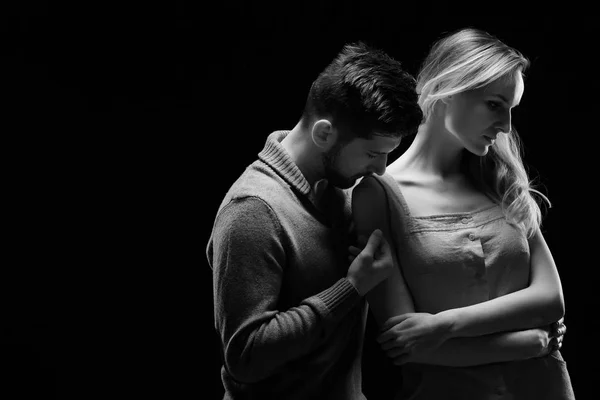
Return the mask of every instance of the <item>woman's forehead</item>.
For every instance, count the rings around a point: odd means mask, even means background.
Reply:
[[[472,94],[482,96],[497,96],[508,104],[513,107],[519,103],[524,91],[524,82],[521,74],[519,73],[507,75],[495,80],[488,84],[479,88],[472,90]]]

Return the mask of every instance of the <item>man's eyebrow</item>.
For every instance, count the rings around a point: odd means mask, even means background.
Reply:
[[[390,153],[397,149],[400,145],[401,144],[397,144],[390,152],[383,152],[371,150],[369,150],[369,152],[374,154],[381,155],[385,155]]]

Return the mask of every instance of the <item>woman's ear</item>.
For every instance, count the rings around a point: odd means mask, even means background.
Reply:
[[[440,99],[434,103],[432,111],[432,115],[441,116],[445,114],[447,110],[451,103],[451,99],[449,98],[452,96],[448,96]]]
[[[446,105],[450,104],[453,101],[454,97],[453,95],[449,95],[449,96],[444,97],[440,99],[441,102]]]

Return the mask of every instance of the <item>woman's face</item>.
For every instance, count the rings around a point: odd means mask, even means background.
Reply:
[[[446,107],[444,121],[446,129],[460,141],[467,150],[476,155],[482,156],[486,154],[498,135],[502,133],[509,133],[511,129],[511,110],[519,104],[524,91],[524,84],[521,72],[516,73],[499,79],[483,87],[454,95],[444,100]]]

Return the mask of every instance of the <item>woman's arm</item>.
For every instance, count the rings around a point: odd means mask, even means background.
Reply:
[[[419,351],[413,348],[409,353],[403,348],[394,347],[392,342],[382,342],[382,348],[395,365],[400,365],[411,362],[427,364],[462,367],[526,359],[544,356],[557,349],[562,345],[562,337],[564,330],[554,332],[548,327],[509,332],[505,332],[473,337],[467,337],[453,338],[446,341],[433,350]]]
[[[375,287],[365,296],[372,314],[378,326],[382,326],[386,321],[395,316],[407,313],[414,312],[413,300],[406,284],[400,272],[399,265],[395,248],[395,243],[392,238],[390,226],[390,218],[388,210],[386,193],[381,185],[373,177],[365,177],[352,191],[352,210],[355,229],[359,240],[359,244],[363,245],[366,240],[375,229],[380,229],[392,249],[392,255],[394,263],[394,267],[390,276]],[[360,252],[360,248],[353,248],[350,253],[352,258]]]
[[[436,315],[442,325],[450,326],[450,337],[477,336],[504,331],[526,329],[550,324],[564,317],[565,308],[562,288],[558,272],[551,253],[539,229],[529,241],[531,270],[530,275],[530,283],[527,288],[477,304],[471,306],[443,311]]]
[[[560,349],[566,328],[562,320],[544,327],[508,332],[504,332],[472,337],[462,337],[446,339],[435,333],[435,324],[434,315],[426,313],[407,313],[390,318],[383,326],[382,332],[377,338],[382,348],[397,366],[409,362],[453,366],[468,366],[532,358],[546,355],[555,350]]]
[[[392,275],[371,291],[367,296],[371,312],[383,332],[381,342],[397,358],[398,354],[411,354],[411,357],[418,357],[420,353],[428,355],[419,362],[448,365],[473,365],[485,363],[527,358],[543,353],[539,330],[533,329],[528,332],[509,332],[505,334],[483,336],[485,333],[469,335],[483,337],[452,339],[459,332],[458,327],[466,331],[471,328],[468,323],[475,323],[475,329],[479,328],[476,322],[486,322],[487,316],[477,314],[495,311],[489,309],[472,306],[461,316],[447,312],[434,315],[421,313],[416,315],[410,293],[401,273],[395,251],[393,251],[395,266]],[[374,229],[380,229],[392,247],[396,244],[391,238],[391,234],[386,194],[383,188],[375,179],[366,177],[353,191],[352,205],[355,228],[359,236],[367,237]],[[532,251],[532,259],[538,259],[545,254]],[[350,252],[356,254],[360,250],[356,248]],[[529,328],[542,325],[535,325],[532,320]],[[501,326],[503,332],[511,328]],[[459,322],[452,319],[462,317]],[[468,344],[473,338],[473,346]]]

